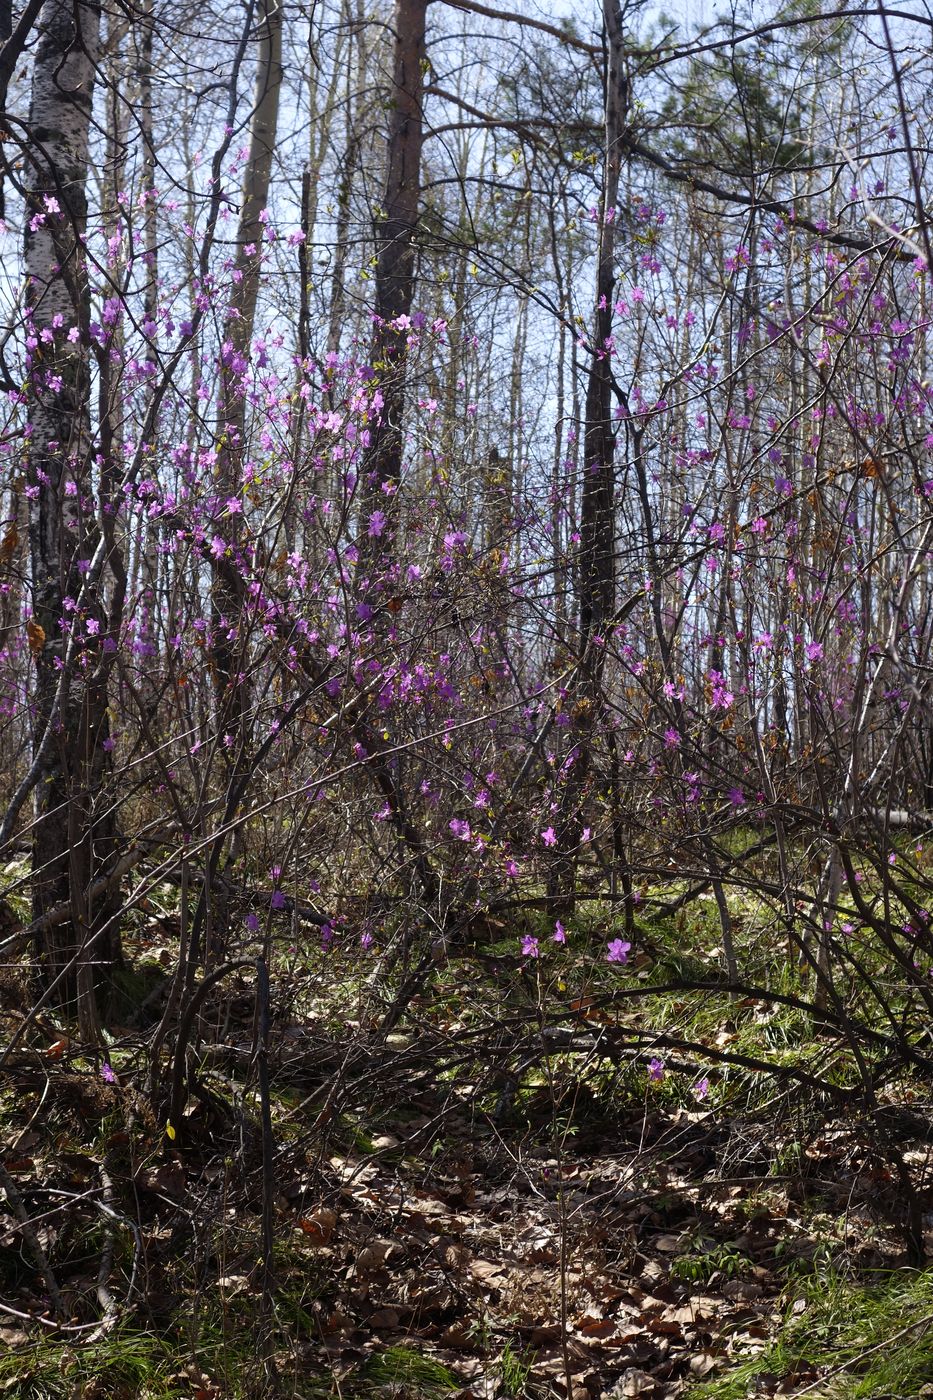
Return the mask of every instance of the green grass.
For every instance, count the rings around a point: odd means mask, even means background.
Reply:
[[[832,1274],[813,1277],[802,1284],[788,1304],[780,1329],[771,1345],[730,1369],[727,1374],[690,1389],[687,1400],[742,1400],[759,1389],[759,1379],[768,1376],[779,1380],[807,1373],[814,1385],[810,1367],[824,1373],[824,1377],[809,1394],[816,1400],[876,1400],[882,1396],[916,1396],[933,1375],[933,1270],[905,1271],[894,1274],[881,1284],[859,1286]]]
[[[363,1397],[397,1394],[399,1387],[403,1387],[406,1394],[419,1400],[434,1400],[461,1388],[460,1383],[446,1367],[432,1358],[426,1357],[405,1346],[396,1345],[369,1359],[357,1374],[341,1386],[344,1394]]]
[[[48,1338],[0,1352],[0,1394],[27,1400],[65,1400],[85,1392],[114,1400],[166,1400],[179,1395],[180,1391],[169,1379],[174,1368],[167,1345],[153,1334],[116,1331],[91,1346]]]
[[[70,1400],[86,1396],[93,1400],[189,1400],[201,1373],[218,1388],[217,1394],[225,1400],[254,1400],[268,1391],[257,1362],[255,1342],[246,1332],[240,1339],[238,1352],[218,1336],[199,1336],[188,1350],[178,1340],[148,1332],[118,1330],[92,1345],[49,1338],[0,1352],[0,1393],[14,1400]],[[461,1388],[458,1380],[442,1363],[399,1344],[369,1357],[336,1387],[326,1373],[310,1374],[304,1365],[293,1375],[287,1359],[280,1364],[280,1388],[276,1393],[284,1400],[319,1400],[338,1394],[353,1400],[371,1400],[404,1392],[411,1400],[437,1400]]]

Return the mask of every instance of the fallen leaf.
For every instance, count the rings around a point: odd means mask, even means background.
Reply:
[[[375,1272],[381,1269],[392,1246],[391,1241],[376,1241],[371,1244],[364,1246],[357,1254],[355,1263],[357,1272],[361,1274]]]
[[[602,1320],[590,1320],[577,1325],[576,1330],[585,1337],[592,1338],[602,1338],[610,1335],[615,1331],[616,1325],[613,1319],[604,1319]]]
[[[312,1244],[327,1245],[333,1237],[337,1224],[338,1217],[334,1211],[325,1207],[320,1207],[309,1216],[300,1218],[297,1224]]]
[[[369,1318],[369,1325],[378,1330],[391,1330],[397,1327],[401,1316],[395,1309],[385,1308],[375,1311]]]
[[[656,1383],[650,1375],[642,1370],[635,1368],[631,1368],[623,1373],[621,1385],[617,1393],[625,1397],[632,1397],[655,1394],[656,1389]]]
[[[654,1238],[653,1243],[655,1248],[662,1253],[678,1253],[682,1247],[681,1236],[670,1234],[663,1234]]]
[[[505,1272],[502,1265],[485,1260],[480,1259],[469,1262],[469,1271],[474,1277],[483,1282],[488,1282],[494,1279],[503,1277]]]

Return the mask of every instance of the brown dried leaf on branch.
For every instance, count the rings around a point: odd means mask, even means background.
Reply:
[[[26,622],[26,634],[30,651],[33,656],[38,656],[44,648],[46,641],[46,634],[43,627],[30,617]]]

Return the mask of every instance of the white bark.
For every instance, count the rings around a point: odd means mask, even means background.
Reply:
[[[33,627],[30,635],[36,657],[33,765],[39,780],[33,836],[33,915],[38,919],[62,900],[69,901],[73,920],[59,936],[41,941],[44,971],[60,1002],[76,998],[81,1032],[88,1040],[98,1038],[93,962],[107,956],[95,943],[95,916],[85,896],[93,874],[95,842],[89,795],[99,775],[101,755],[99,725],[106,712],[106,686],[79,682],[61,667],[66,648],[61,624],[64,597],[80,593],[79,560],[91,556],[96,532],[91,500],[87,282],[83,246],[87,220],[86,188],[91,111],[100,35],[100,6],[75,0],[46,0],[41,12],[32,81],[25,245],[26,300],[34,331],[30,365],[30,435],[27,465]],[[43,341],[42,331],[51,330],[52,341]]]
[[[33,350],[32,375],[30,484],[39,488],[29,506],[35,617],[45,632],[50,653],[61,649],[57,624],[61,611],[62,581],[69,571],[62,549],[66,531],[80,533],[80,492],[65,494],[67,476],[85,477],[88,433],[87,376],[86,324],[79,340],[67,340],[68,328],[86,321],[85,273],[81,245],[86,225],[86,191],[89,129],[100,24],[100,7],[66,0],[46,0],[40,19],[41,34],[35,58],[30,111],[29,211],[25,243],[27,298],[36,332],[59,325],[53,347]],[[65,553],[74,553],[71,539]]]

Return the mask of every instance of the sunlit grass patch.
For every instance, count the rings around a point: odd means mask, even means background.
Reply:
[[[687,1400],[743,1400],[749,1393],[769,1393],[780,1385],[786,1393],[795,1393],[796,1385],[807,1385],[814,1400],[877,1400],[881,1396],[916,1396],[933,1375],[933,1270],[896,1272],[880,1285],[860,1286],[833,1274],[816,1274],[801,1283],[789,1299],[775,1340],[763,1350],[731,1367],[726,1374],[690,1389]]]

